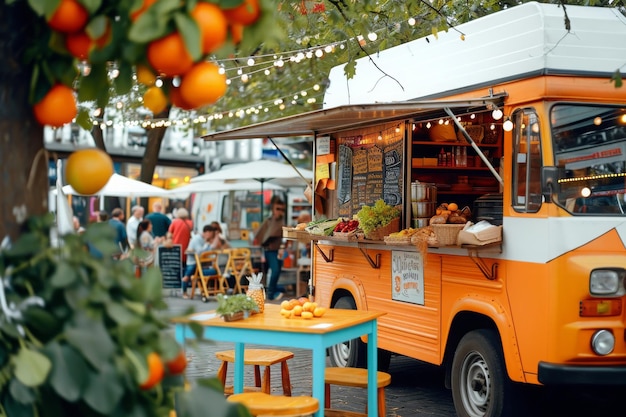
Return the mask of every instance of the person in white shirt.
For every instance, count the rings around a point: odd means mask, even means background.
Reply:
[[[196,264],[195,253],[199,254],[205,251],[217,249],[218,248],[212,246],[211,242],[214,241],[218,231],[211,225],[205,225],[201,234],[196,234],[192,236],[186,251],[187,258],[185,270],[182,279],[182,297],[188,299],[187,288],[191,286],[191,278],[196,269]],[[215,273],[214,271],[206,270],[202,270],[207,276]]]
[[[138,205],[134,205],[131,210],[131,215],[128,220],[126,226],[126,230],[128,239],[131,249],[137,246],[137,229],[140,222],[143,218],[144,212],[144,208]]]

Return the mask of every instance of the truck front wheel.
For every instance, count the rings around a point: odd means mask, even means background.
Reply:
[[[470,332],[461,339],[454,355],[452,367],[452,393],[456,412],[459,417],[487,417],[512,416],[515,409],[514,388],[506,373],[502,351],[496,332],[492,330],[482,329]]]
[[[359,337],[333,346],[329,350],[329,357],[331,365],[337,367],[352,367],[367,368],[367,346]],[[391,352],[382,349],[378,349],[378,369],[382,371],[387,371],[390,364]],[[343,309],[349,309],[356,310],[356,304],[353,297],[345,296],[338,299],[332,308]]]

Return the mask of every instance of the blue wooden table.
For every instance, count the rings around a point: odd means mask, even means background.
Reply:
[[[377,318],[386,313],[369,311],[330,309],[321,317],[310,319],[294,318],[288,319],[280,316],[280,306],[266,303],[264,313],[253,315],[249,318],[233,322],[225,322],[213,312],[197,313],[175,321],[175,333],[177,341],[183,345],[186,340],[196,337],[187,325],[192,320],[204,327],[204,339],[234,343],[235,356],[234,377],[234,393],[243,393],[244,367],[243,354],[246,343],[285,347],[294,347],[312,350],[312,380],[313,396],[319,400],[320,408],[315,417],[323,417],[324,409],[324,376],[326,361],[326,349],[336,344],[363,336],[367,336],[368,370],[368,417],[377,417]]]

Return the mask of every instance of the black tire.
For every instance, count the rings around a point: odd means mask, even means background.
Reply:
[[[461,339],[454,355],[451,378],[453,399],[456,412],[458,417],[509,417],[515,415],[514,411],[519,404],[516,400],[515,387],[508,377],[506,371],[500,342],[495,331],[486,329],[482,329],[470,332]]]
[[[337,367],[350,367],[367,368],[367,345],[359,338],[345,342],[335,345],[329,349],[329,357],[331,365]],[[391,352],[382,349],[378,349],[378,370],[383,371],[388,371],[390,363]],[[343,309],[349,309],[356,310],[356,303],[352,297],[346,296],[338,299],[332,308]]]

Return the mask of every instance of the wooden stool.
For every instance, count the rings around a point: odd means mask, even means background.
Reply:
[[[271,395],[261,392],[249,392],[247,393],[233,394],[227,398],[227,401],[240,403],[246,406],[250,411],[253,416],[300,416],[313,414],[319,410],[319,403],[317,399],[309,396],[285,396]]]
[[[263,393],[270,394],[271,388],[271,377],[270,366],[279,363],[281,364],[281,373],[283,390],[284,396],[291,396],[291,389],[290,378],[287,360],[293,358],[294,354],[288,351],[264,349],[244,349],[244,365],[254,365],[255,388],[246,390],[260,389]],[[232,386],[226,387],[225,383],[229,362],[235,362],[234,350],[216,352],[215,356],[223,362],[218,370],[217,376],[225,387],[224,394],[232,394],[233,390]],[[260,369],[261,365],[265,367],[264,373],[262,382],[260,376]]]
[[[330,385],[337,385],[367,389],[368,381],[368,370],[363,368],[341,367],[329,367],[325,369],[325,408],[330,409],[331,400],[330,393]],[[384,388],[391,383],[391,377],[388,373],[377,371],[378,403],[378,417],[386,417],[385,395]]]

